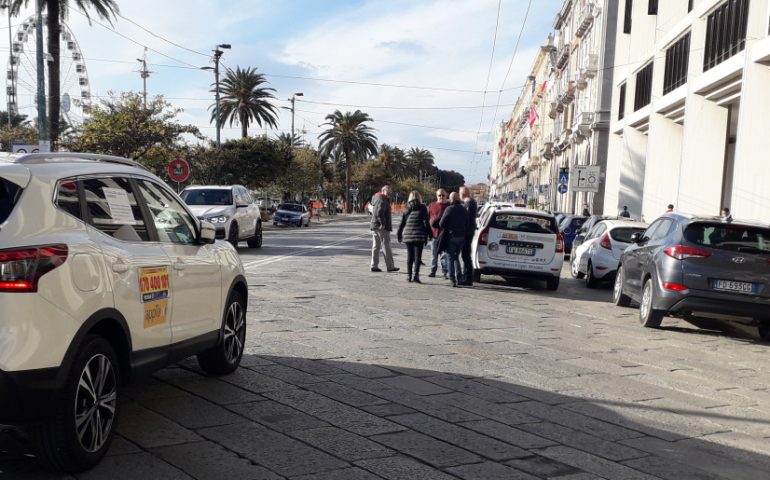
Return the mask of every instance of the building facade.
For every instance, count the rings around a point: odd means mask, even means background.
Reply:
[[[727,206],[736,217],[770,222],[770,168],[765,157],[770,150],[770,138],[766,124],[770,116],[770,0],[620,0],[617,26],[609,149],[604,210],[613,212],[626,204],[633,215],[652,220],[672,203],[678,211],[716,215]]]

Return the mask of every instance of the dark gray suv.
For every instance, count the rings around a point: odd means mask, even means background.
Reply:
[[[613,293],[614,304],[628,307],[632,300],[640,303],[640,320],[643,326],[655,328],[659,326],[666,315],[684,317],[691,315],[715,313],[752,318],[757,322],[762,339],[770,339],[770,229],[765,225],[737,221],[727,222],[719,218],[693,216],[671,212],[654,221],[645,232],[632,235],[632,243],[622,255]]]

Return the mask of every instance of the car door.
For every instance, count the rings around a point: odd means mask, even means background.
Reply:
[[[193,217],[171,191],[159,184],[149,180],[137,179],[138,188],[145,202],[158,237],[159,243],[170,259],[171,267],[171,285],[174,297],[174,307],[171,314],[172,342],[175,344],[218,329],[221,324],[221,307],[223,303],[221,296],[222,273],[215,246],[210,244],[202,245],[197,243],[197,225]]]
[[[256,217],[250,196],[245,188],[237,186],[233,188],[233,194],[235,205],[235,214],[239,227],[239,235],[240,239],[246,239],[253,236],[256,226]]]
[[[640,295],[641,288],[642,268],[641,270],[643,254],[650,240],[662,223],[664,219],[658,219],[651,224],[644,232],[638,242],[628,247],[624,253],[623,259],[624,279],[624,288],[626,292],[636,298]]]
[[[148,226],[148,221],[138,201],[134,185],[127,176],[98,176],[82,179],[81,186],[86,206],[85,219],[89,227],[89,236],[101,248],[112,290],[115,308],[125,318],[130,332],[133,351],[155,349],[154,358],[147,358],[146,361],[159,360],[167,354],[167,347],[171,341],[171,329],[170,314],[174,300],[169,280],[171,267],[169,257],[159,243],[152,240],[152,231]]]
[[[589,261],[592,261],[592,255],[597,247],[602,235],[606,232],[607,228],[606,224],[600,222],[593,227],[587,236],[581,249],[583,253],[580,258],[580,271],[587,272]]]

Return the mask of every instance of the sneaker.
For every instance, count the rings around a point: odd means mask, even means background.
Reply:
[[[382,272],[382,270],[380,268],[376,267],[371,267],[371,271],[374,272]]]
[[[387,271],[390,272],[395,272],[400,270],[400,268],[398,267],[394,267],[392,268],[388,268]]]
[[[429,277],[433,278],[436,277],[436,272],[430,272],[428,276]]]

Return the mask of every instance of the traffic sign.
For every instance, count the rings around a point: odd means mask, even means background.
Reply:
[[[566,184],[564,184],[560,183],[557,187],[557,190],[559,194],[565,194],[568,190],[568,188]]]
[[[168,169],[168,173],[170,180],[177,182],[182,182],[186,181],[189,177],[190,172],[190,168],[189,164],[186,160],[179,158],[172,160],[169,164]]]
[[[560,171],[562,172],[559,172],[558,180],[558,184],[560,185],[564,185],[564,186],[568,185],[569,179],[569,173],[565,171]]]
[[[573,181],[573,190],[581,192],[599,192],[600,167],[596,165],[577,165],[574,167],[575,173]]]
[[[352,197],[357,197],[359,190],[360,189],[351,187],[350,189],[350,193]]]

